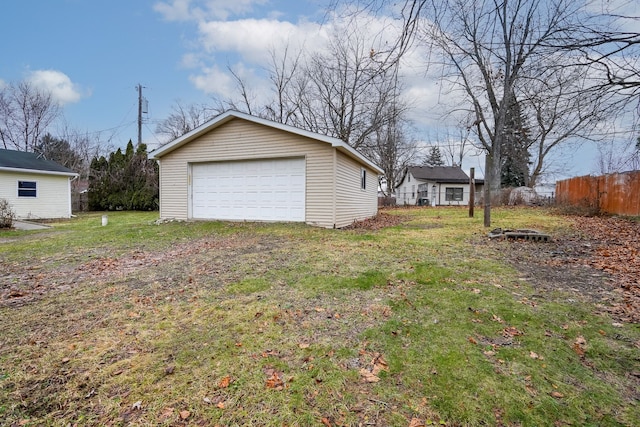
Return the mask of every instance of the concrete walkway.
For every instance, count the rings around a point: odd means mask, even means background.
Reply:
[[[13,222],[13,226],[15,229],[22,230],[39,230],[52,228],[50,226],[38,223],[24,221],[22,220],[14,220]]]

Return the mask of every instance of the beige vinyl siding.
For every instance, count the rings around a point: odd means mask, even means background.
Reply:
[[[330,207],[333,199],[333,149],[329,144],[240,119],[233,119],[177,149],[163,156],[160,161],[160,216],[166,218],[189,219],[189,163],[202,162],[297,157],[306,157],[306,203],[305,214],[307,223],[325,227],[332,227],[334,223],[333,212]]]
[[[8,172],[0,171],[0,197],[8,201],[17,217],[22,219],[55,218],[67,218],[71,217],[70,184],[70,178],[65,176],[15,172]],[[18,181],[36,181],[37,197],[18,197]]]
[[[342,153],[337,152],[336,173],[336,227],[344,227],[356,221],[376,215],[377,211],[377,194],[378,180],[376,172],[364,166]],[[366,190],[361,189],[361,171],[364,167],[366,171]]]

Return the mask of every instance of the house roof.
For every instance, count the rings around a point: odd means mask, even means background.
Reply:
[[[405,171],[400,183],[404,181],[407,173],[410,173],[416,179],[424,181],[431,181],[443,183],[469,183],[469,177],[459,166],[409,166]]]
[[[75,172],[53,161],[48,160],[37,154],[28,152],[4,149],[0,149],[0,171],[22,172],[70,176],[79,176]]]
[[[174,140],[154,150],[149,153],[149,158],[158,160],[163,156],[184,145],[206,133],[234,119],[241,119],[305,137],[327,143],[361,163],[366,165],[381,175],[384,171],[356,150],[338,138],[331,137],[284,124],[261,118],[233,110],[229,110],[213,118],[207,122]]]

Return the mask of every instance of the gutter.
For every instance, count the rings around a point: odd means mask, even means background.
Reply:
[[[49,171],[48,170],[34,169],[15,168],[9,167],[0,167],[0,171],[37,174],[41,174],[63,176],[73,177],[75,178],[79,177],[79,174],[74,172]]]

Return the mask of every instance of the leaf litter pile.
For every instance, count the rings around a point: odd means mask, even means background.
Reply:
[[[640,223],[617,217],[581,217],[572,221],[572,233],[562,233],[554,237],[553,242],[543,243],[535,243],[516,240],[496,243],[500,245],[509,245],[509,250],[503,252],[517,269],[527,274],[526,278],[547,291],[559,290],[573,293],[592,302],[600,303],[615,318],[623,322],[640,323]]]

